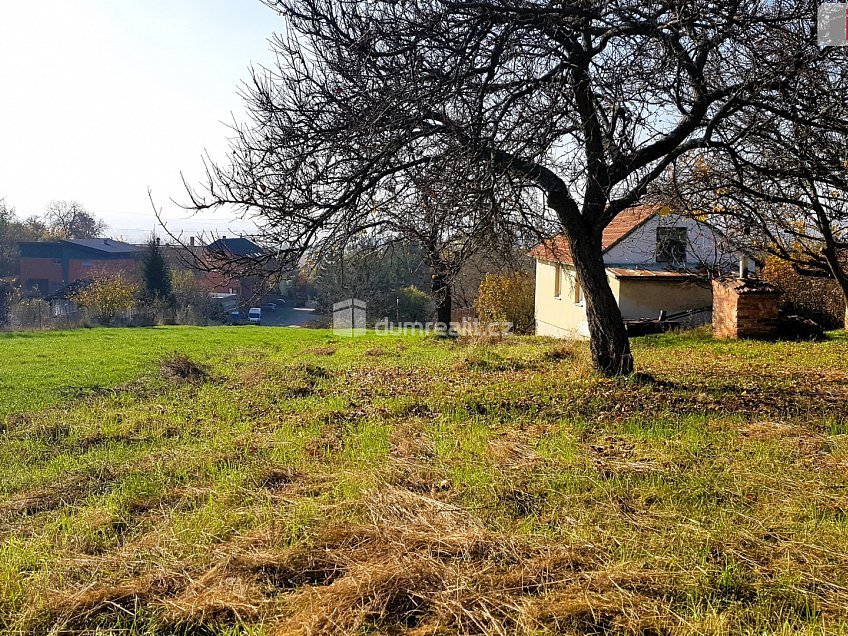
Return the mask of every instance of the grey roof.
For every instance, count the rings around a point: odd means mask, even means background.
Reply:
[[[244,257],[253,256],[259,256],[263,254],[263,249],[253,242],[245,238],[221,238],[209,244],[207,249],[212,252],[225,252],[235,256],[240,256]]]
[[[76,245],[82,247],[112,254],[127,253],[136,253],[140,251],[140,247],[111,239],[97,238],[92,239],[66,239],[61,242]]]

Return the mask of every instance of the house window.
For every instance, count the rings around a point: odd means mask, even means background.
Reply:
[[[574,303],[578,305],[582,305],[584,301],[584,296],[582,288],[575,274],[574,281],[573,292],[574,290]]]
[[[657,230],[657,244],[656,261],[661,263],[682,264],[686,263],[687,237],[687,228],[683,227],[659,227]]]
[[[92,262],[90,261],[82,261],[81,264],[82,267],[88,268],[93,266]]]
[[[562,267],[558,262],[554,269],[554,298],[561,298],[562,278]]]

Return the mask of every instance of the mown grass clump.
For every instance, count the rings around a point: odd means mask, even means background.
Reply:
[[[160,373],[167,379],[172,381],[203,382],[209,378],[209,372],[206,365],[202,365],[195,362],[185,355],[176,352],[161,361],[160,366]]]
[[[716,343],[699,334],[667,334],[634,342],[642,376],[622,381],[592,375],[585,346],[536,338],[506,338],[496,342],[378,337],[339,340],[328,333],[278,330],[280,342],[220,341],[217,333],[206,352],[196,344],[170,359],[152,357],[133,382],[55,402],[37,396],[28,400],[48,407],[11,410],[0,438],[0,632],[9,634],[110,633],[139,634],[807,634],[848,633],[848,447],[844,409],[848,392],[848,342],[839,338],[820,343]],[[92,385],[85,374],[72,378],[76,386]]]

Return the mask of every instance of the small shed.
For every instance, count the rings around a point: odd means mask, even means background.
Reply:
[[[780,291],[775,287],[763,281],[753,278],[726,278],[713,281],[713,334],[716,339],[753,338],[767,338],[776,336],[779,327]]]

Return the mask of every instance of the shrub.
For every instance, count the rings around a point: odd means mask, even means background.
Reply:
[[[127,313],[135,304],[135,299],[138,289],[137,285],[119,275],[96,279],[87,286],[73,295],[72,300],[82,307],[87,309],[91,318],[102,324],[112,324],[120,316]]]
[[[415,286],[411,285],[400,289],[398,293],[398,311],[399,317],[402,322],[423,322],[427,321],[433,310],[431,298],[427,293]]]
[[[476,304],[477,314],[481,321],[490,323],[499,322],[512,322],[515,333],[530,333],[534,325],[534,282],[531,276],[524,273],[512,273],[510,274],[487,274],[481,283]]]
[[[171,269],[171,276],[172,288],[175,308],[177,309],[177,319],[179,324],[206,324],[210,318],[219,310],[219,305],[210,299],[208,292],[195,278],[194,272],[184,269]]]
[[[845,320],[845,302],[840,288],[837,282],[831,279],[799,275],[792,267],[791,263],[770,255],[766,261],[761,277],[783,291],[782,301],[785,309],[793,313],[816,320],[824,326],[830,328],[842,326]]]

